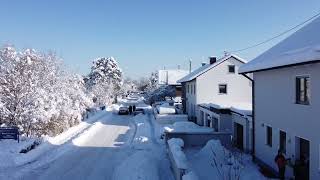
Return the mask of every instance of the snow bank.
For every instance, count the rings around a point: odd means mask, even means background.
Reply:
[[[237,153],[233,152],[233,153],[226,149],[221,145],[220,141],[216,140],[210,140],[199,152],[189,157],[190,162],[192,166],[191,169],[200,177],[198,178],[203,180],[220,179],[237,179],[238,176],[240,180],[250,180],[267,179],[259,172],[258,167],[253,164],[249,156],[245,154],[237,152]]]
[[[155,114],[155,117],[158,123],[163,124],[174,124],[176,122],[183,122],[188,121],[188,115],[184,114],[165,114],[159,115],[161,114]]]
[[[125,160],[115,169],[113,177],[113,180],[155,180],[159,179],[158,168],[157,163],[156,165],[156,160],[152,152],[140,151],[138,151]]]
[[[18,141],[10,139],[8,139],[0,140],[0,148],[1,146],[0,157],[1,161],[0,162],[0,167],[4,167],[11,166],[15,164],[16,164],[16,156],[20,156],[24,155],[19,153],[23,149],[25,149],[33,144],[34,142],[40,140],[38,139],[32,138],[20,137],[20,143],[18,143]]]
[[[176,112],[176,110],[174,106],[171,106],[167,103],[162,104],[157,106],[156,107],[158,114],[175,114]]]
[[[172,155],[172,157],[177,168],[182,169],[188,169],[188,164],[186,156],[182,150],[184,143],[182,139],[177,138],[173,138],[169,140],[168,141],[169,149]]]
[[[34,149],[25,154],[19,152],[25,147],[29,145],[34,142],[34,139],[30,139],[22,140],[20,144],[11,140],[6,140],[0,141],[0,146],[5,148],[0,151],[0,159],[6,159],[6,161],[0,161],[0,167],[11,167],[23,165],[32,162],[36,161],[40,156],[47,155],[44,161],[49,161],[65,151],[68,148],[61,148],[62,145],[66,144],[79,136],[94,124],[93,122],[97,121],[101,117],[106,115],[104,111],[100,111],[86,121],[84,121],[77,125],[68,129],[68,130],[54,137],[43,137],[43,142],[38,146]]]
[[[188,172],[187,174],[183,175],[182,180],[199,180],[198,176],[192,171]]]
[[[190,132],[197,133],[210,133],[215,131],[212,128],[200,126],[192,122],[186,121],[188,122],[176,122],[172,125],[168,125],[164,127],[164,131],[167,132],[173,132],[186,133]]]

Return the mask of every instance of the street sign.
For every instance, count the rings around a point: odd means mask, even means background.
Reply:
[[[16,127],[0,127],[0,139],[13,139],[18,141],[19,144],[19,129]]]

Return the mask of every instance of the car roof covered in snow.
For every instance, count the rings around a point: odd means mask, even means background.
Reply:
[[[232,54],[225,56],[222,58],[218,60],[214,63],[212,64],[208,64],[204,65],[193,71],[184,77],[177,81],[179,83],[191,81],[193,80],[204,73],[215,67],[219,65],[225,61],[231,58],[232,57],[237,60],[243,63],[247,63],[246,62],[245,60],[241,58],[236,55]]]
[[[320,38],[319,34],[320,30],[320,18],[317,18],[299,30],[276,45],[251,61],[244,65],[239,68],[239,73],[246,73],[265,70],[301,64],[317,62],[320,61]]]

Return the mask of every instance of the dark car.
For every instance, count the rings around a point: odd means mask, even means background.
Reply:
[[[134,115],[143,114],[145,114],[144,109],[140,108],[136,108],[135,112],[134,110]]]
[[[121,115],[128,115],[129,113],[129,111],[128,107],[120,107],[119,110],[118,114]]]

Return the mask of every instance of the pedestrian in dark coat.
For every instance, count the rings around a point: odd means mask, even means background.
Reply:
[[[137,111],[136,110],[136,106],[134,104],[133,108],[133,112]]]
[[[132,106],[130,104],[129,109],[129,113],[131,116],[132,112]]]
[[[279,172],[279,178],[282,180],[286,179],[285,178],[285,174],[286,162],[285,156],[282,154],[281,150],[278,150],[278,153],[275,158],[275,163],[277,164]]]

